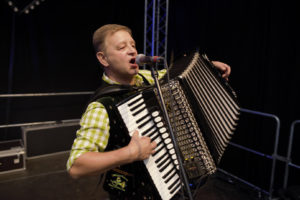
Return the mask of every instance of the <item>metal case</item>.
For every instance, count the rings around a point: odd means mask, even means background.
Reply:
[[[22,131],[26,153],[26,158],[30,159],[31,158],[67,151],[69,151],[76,136],[76,132],[79,127],[79,120],[69,120],[67,121],[61,121],[50,124],[42,124],[31,126],[22,127]]]
[[[1,141],[0,144],[0,174],[17,171],[26,169],[25,154],[24,148],[22,140],[10,140],[8,141]]]

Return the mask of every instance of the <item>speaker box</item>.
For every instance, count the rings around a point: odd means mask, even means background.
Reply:
[[[56,122],[52,124],[33,125],[24,127],[22,127],[22,131],[26,153],[27,158],[28,158],[61,152],[68,151],[72,148],[71,147],[76,136],[76,132],[79,128],[79,120],[72,120],[66,121]]]

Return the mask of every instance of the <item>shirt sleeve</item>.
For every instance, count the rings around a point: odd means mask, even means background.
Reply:
[[[100,152],[104,151],[108,143],[110,125],[109,127],[109,118],[107,112],[105,108],[102,103],[96,102],[91,102],[88,106],[80,121],[80,128],[76,134],[76,138],[73,143],[69,158],[67,162],[67,170],[69,170],[76,159],[81,155],[86,152]]]

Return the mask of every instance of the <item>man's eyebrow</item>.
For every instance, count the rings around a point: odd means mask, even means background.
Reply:
[[[118,43],[117,46],[119,46],[127,43],[124,41],[122,41]]]

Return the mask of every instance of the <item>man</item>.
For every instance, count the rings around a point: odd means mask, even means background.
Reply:
[[[67,168],[71,176],[75,178],[87,175],[98,175],[115,168],[120,169],[113,172],[110,178],[115,177],[115,180],[111,181],[109,192],[116,196],[120,195],[125,199],[137,199],[146,198],[147,193],[151,191],[151,186],[147,186],[147,177],[143,177],[142,166],[139,161],[146,159],[155,152],[156,143],[148,137],[140,137],[137,131],[133,134],[131,138],[125,135],[121,128],[118,127],[120,124],[113,111],[112,107],[127,95],[117,95],[112,95],[102,96],[89,104],[80,122],[81,127],[77,132],[77,137],[74,142],[69,159],[67,163]],[[121,90],[121,85],[130,86],[141,86],[145,84],[153,84],[154,81],[149,70],[139,70],[139,66],[134,62],[137,55],[136,45],[130,29],[125,26],[114,24],[109,24],[103,26],[96,30],[93,36],[93,43],[96,53],[97,59],[103,67],[104,71],[102,78],[102,91],[111,86]],[[223,63],[216,61],[212,63],[223,72],[223,77],[227,79],[230,73],[230,67]],[[166,71],[162,69],[159,73],[159,79],[163,76]],[[123,169],[118,166],[128,166]],[[126,186],[132,189],[126,189]]]

